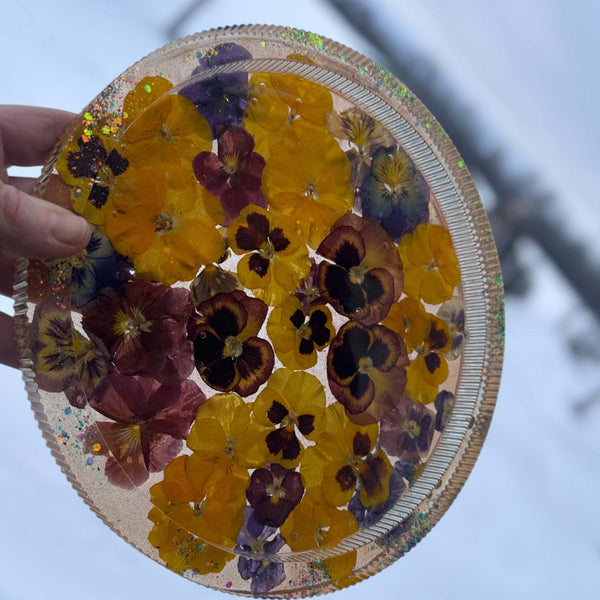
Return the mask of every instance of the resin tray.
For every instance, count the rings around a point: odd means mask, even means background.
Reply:
[[[67,260],[22,264],[15,295],[22,364],[30,399],[51,450],[78,493],[115,532],[154,560],[203,585],[240,594],[294,597],[334,591],[370,576],[402,556],[426,534],[451,503],[470,472],[487,432],[499,384],[503,335],[502,287],[497,255],[485,213],[468,171],[443,129],[404,85],[360,54],[316,35],[288,28],[251,26],[211,31],[179,40],[147,56],[116,79],[84,110],[57,147],[38,184],[38,195],[82,214],[95,227],[87,250]]]

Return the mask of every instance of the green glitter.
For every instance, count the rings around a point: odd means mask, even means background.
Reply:
[[[463,166],[465,166],[463,161],[461,160],[460,159],[457,163],[457,166],[461,169],[465,167]]]
[[[497,286],[503,287],[503,279],[502,274],[498,274],[493,280],[493,284]]]
[[[87,128],[84,129],[84,134],[88,136],[91,136],[93,132],[92,131],[91,129]]]
[[[92,121],[93,119],[93,117],[91,113],[89,112],[85,112],[84,115],[85,120],[88,121]]]
[[[425,126],[428,130],[430,127],[430,123],[426,123]]]
[[[102,132],[107,135],[110,134],[110,127],[108,125],[104,125],[102,128]]]
[[[359,73],[363,75],[365,74],[365,69],[361,67],[360,69],[359,67]]]
[[[145,86],[144,84],[144,89],[147,93],[151,93],[152,89],[151,85],[147,84]]]
[[[265,41],[261,41],[261,47],[263,47],[263,49],[266,45]]]

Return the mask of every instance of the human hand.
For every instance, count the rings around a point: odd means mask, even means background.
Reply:
[[[88,244],[91,232],[90,227],[84,219],[63,208],[32,196],[35,178],[9,177],[7,170],[9,166],[34,166],[44,164],[55,145],[75,115],[62,110],[22,106],[0,106],[0,293],[11,298],[15,265],[18,257],[39,258],[53,258],[66,257],[81,251]],[[17,367],[17,353],[13,318],[0,311],[0,363]]]

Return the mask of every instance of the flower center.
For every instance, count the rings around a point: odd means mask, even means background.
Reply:
[[[313,200],[318,200],[318,193],[317,186],[316,182],[312,181],[310,181],[305,188],[304,192],[304,196]]]
[[[299,339],[303,339],[308,340],[311,338],[312,332],[308,322],[306,322],[301,325],[296,331],[296,338]]]
[[[271,240],[267,239],[266,241],[262,243],[260,248],[258,250],[258,254],[263,257],[269,260],[269,261],[273,261],[277,253],[273,244]]]
[[[223,156],[223,168],[224,172],[228,175],[233,175],[237,172],[239,160],[239,155],[234,152]]]
[[[404,425],[403,429],[408,435],[412,440],[420,435],[421,429],[417,422],[413,420],[408,420]]]
[[[200,501],[195,502],[191,503],[191,507],[193,512],[193,517],[198,517],[202,515],[203,514],[206,502],[205,498]]]
[[[224,453],[228,456],[233,458],[235,456],[235,452],[237,441],[236,439],[228,438],[224,449]]]
[[[273,502],[277,503],[281,499],[285,498],[286,494],[286,491],[282,485],[283,481],[283,477],[274,477],[273,482],[266,487],[266,492],[267,496],[271,498]]]
[[[96,178],[96,183],[106,186],[110,189],[114,188],[117,182],[117,177],[112,171],[109,167],[103,165],[98,171]]]
[[[298,427],[299,423],[298,422],[298,417],[294,411],[290,411],[283,419],[281,422],[281,428],[292,427]]]
[[[368,375],[373,368],[373,362],[372,358],[367,356],[368,357],[361,357],[358,362],[358,372],[361,374]]]
[[[173,217],[166,212],[161,210],[161,213],[155,217],[154,221],[155,225],[155,232],[161,234],[171,231],[173,228]]]
[[[361,285],[368,270],[367,266],[362,263],[361,264],[354,266],[350,268],[349,273],[350,281],[355,284]]]
[[[163,139],[167,141],[168,142],[172,142],[175,138],[170,129],[166,123],[164,123],[158,131],[156,135],[157,138]]]
[[[256,553],[264,553],[265,543],[266,545],[266,540],[257,539],[257,540],[252,543],[251,546],[251,550]]]
[[[315,528],[315,539],[317,543],[317,545],[321,546],[327,533],[329,528],[328,526],[318,525]]]
[[[134,306],[129,308],[129,312],[118,311],[115,317],[115,321],[114,330],[117,335],[121,335],[127,337],[135,334],[140,331],[147,333],[151,331],[152,321],[146,320],[140,309]]]
[[[436,259],[434,257],[426,267],[427,271],[433,271],[438,269],[438,263]]]
[[[228,336],[225,341],[225,346],[223,352],[224,356],[233,358],[237,358],[242,354],[243,350],[243,343],[238,337],[234,336]]]

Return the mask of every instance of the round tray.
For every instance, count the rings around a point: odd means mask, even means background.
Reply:
[[[67,260],[22,262],[14,292],[23,373],[34,411],[56,459],[79,494],[114,531],[145,554],[190,579],[216,589],[254,596],[304,596],[336,590],[368,577],[402,556],[428,532],[453,500],[471,470],[487,432],[498,389],[503,349],[503,300],[499,263],[487,218],[467,169],[442,127],[401,82],[363,56],[328,39],[290,28],[248,26],[209,31],[179,40],[152,53],[114,80],[82,113],[57,146],[37,185],[38,195],[79,212],[95,227],[87,250]]]

